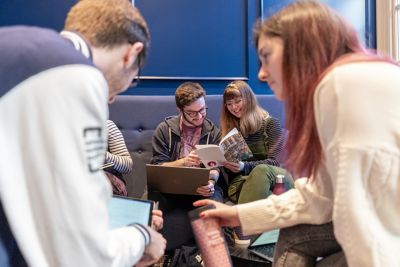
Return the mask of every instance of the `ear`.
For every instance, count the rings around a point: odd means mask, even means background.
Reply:
[[[144,46],[142,42],[137,42],[132,45],[130,45],[126,52],[124,56],[124,64],[125,68],[130,68],[135,63],[138,56],[143,49]]]

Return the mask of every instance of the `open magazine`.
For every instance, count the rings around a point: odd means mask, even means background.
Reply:
[[[200,159],[204,165],[208,168],[214,167],[221,166],[223,162],[227,161],[236,163],[240,161],[246,160],[252,157],[252,153],[243,137],[238,131],[235,127],[225,136],[224,136],[219,145],[210,144],[206,145],[196,145],[197,153]]]

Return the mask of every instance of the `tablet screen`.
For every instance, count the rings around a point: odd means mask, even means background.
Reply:
[[[109,228],[111,229],[126,226],[133,223],[139,223],[145,225],[150,225],[151,221],[151,217],[153,205],[152,201],[137,199],[129,198],[125,197],[113,196],[109,204]]]

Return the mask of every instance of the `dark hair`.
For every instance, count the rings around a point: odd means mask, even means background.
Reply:
[[[289,5],[265,21],[257,23],[254,30],[254,39],[257,46],[260,36],[275,37],[281,38],[283,42],[282,70],[283,96],[285,103],[286,127],[289,131],[287,142],[287,167],[296,175],[305,175],[310,176],[315,173],[323,160],[322,148],[317,131],[313,106],[313,96],[320,77],[324,71],[342,55],[364,51],[354,28],[350,25],[334,11],[325,5],[316,1],[298,1]]]
[[[137,8],[135,8],[128,0],[81,0],[72,7],[67,16],[65,23],[65,30],[73,31],[82,35],[92,46],[112,48],[118,45],[126,43],[132,44],[138,42],[143,43],[144,47],[139,56],[139,61],[142,66],[147,56],[150,43],[150,34],[146,23],[144,19]]]
[[[189,82],[184,82],[176,89],[175,96],[176,105],[181,111],[184,107],[189,105],[194,102],[198,99],[205,96],[206,94],[203,88],[199,83]]]

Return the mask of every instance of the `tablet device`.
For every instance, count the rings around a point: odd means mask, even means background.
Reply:
[[[148,189],[152,191],[157,191],[163,193],[175,194],[194,195],[199,195],[196,191],[199,186],[206,185],[208,184],[209,176],[210,169],[203,168],[187,167],[173,167],[169,166],[153,165],[147,164],[146,169],[147,181]]]
[[[132,198],[117,196],[113,196],[109,204],[109,209],[108,207],[109,215],[109,229],[115,229],[113,228],[123,227],[133,223],[138,223],[150,226],[151,224],[153,205],[153,201]]]

